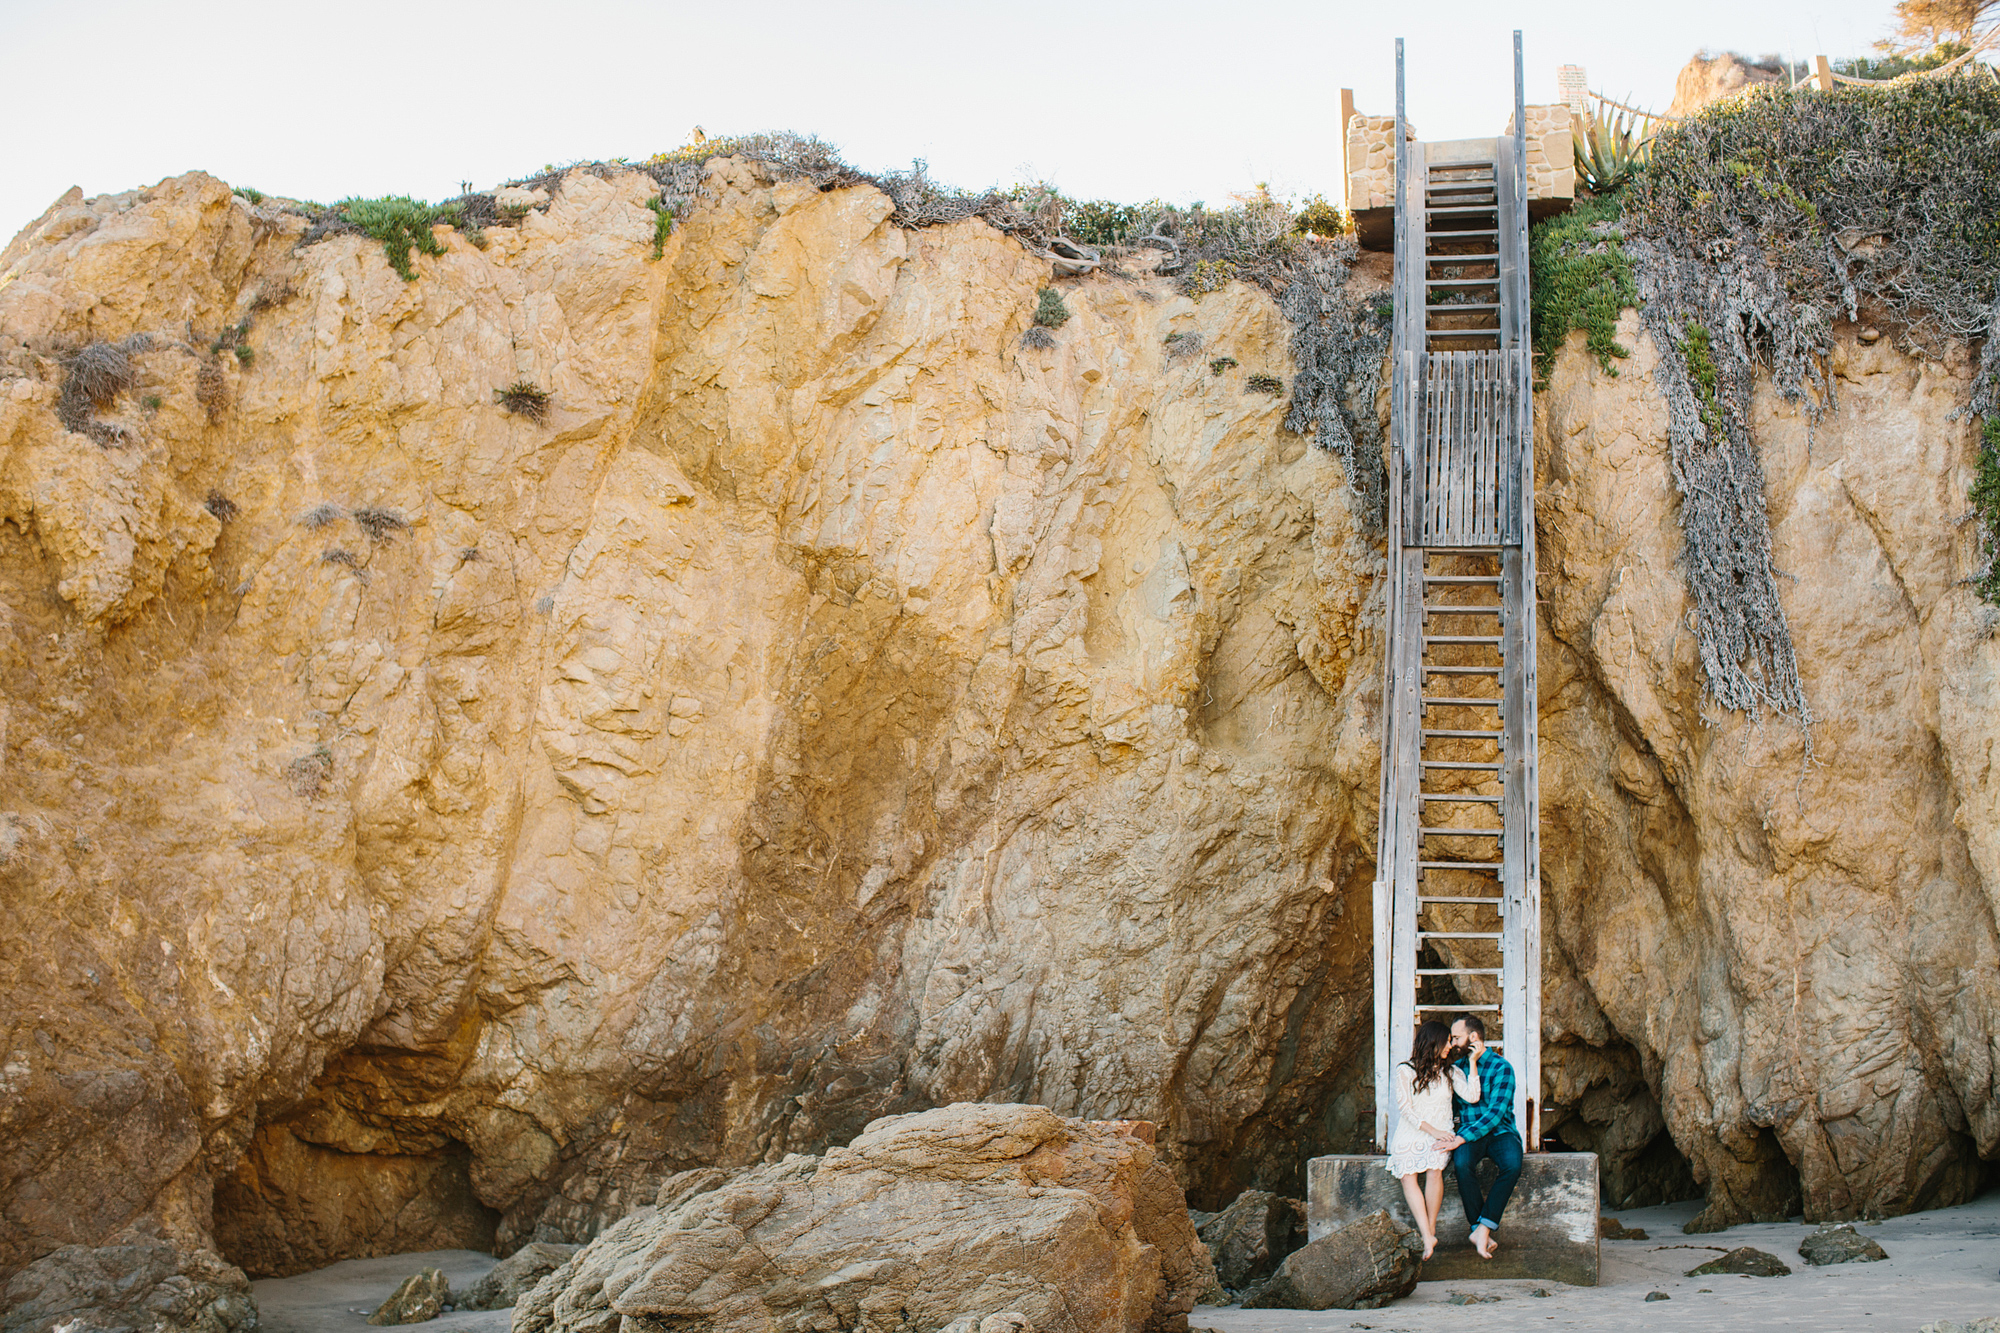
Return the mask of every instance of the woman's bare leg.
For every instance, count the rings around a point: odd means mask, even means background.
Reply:
[[[1425,1190],[1431,1236],[1435,1237],[1443,1200],[1443,1170],[1428,1171]]]
[[[1436,1245],[1434,1218],[1429,1209],[1428,1201],[1418,1181],[1418,1173],[1413,1172],[1400,1178],[1405,1199],[1418,1226],[1424,1242],[1422,1257],[1427,1260],[1431,1257]]]

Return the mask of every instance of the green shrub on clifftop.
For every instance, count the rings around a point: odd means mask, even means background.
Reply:
[[[2000,88],[1983,77],[1950,77],[1877,87],[1756,93],[1713,106],[1662,131],[1625,196],[1625,249],[1633,258],[1640,314],[1660,356],[1652,377],[1667,403],[1671,471],[1681,498],[1682,558],[1709,695],[1722,707],[1757,717],[1764,709],[1792,717],[1805,729],[1809,756],[1811,719],[1773,561],[1761,455],[1751,432],[1751,398],[1760,373],[1811,422],[1834,404],[1839,389],[1830,364],[1837,322],[1865,318],[1891,326],[1905,351],[1933,356],[1992,333],[2000,287],[2000,175],[1990,167],[2000,136]],[[1987,417],[2000,413],[2000,359],[1988,355],[1973,380],[1970,410]]]
[[[663,257],[665,243],[673,228],[675,217],[673,207],[659,198],[647,199],[647,207],[655,213],[656,220],[654,228],[652,258],[658,260]]]
[[[388,196],[374,199],[351,198],[335,204],[327,211],[332,220],[381,242],[389,263],[406,282],[416,278],[410,251],[435,257],[446,252],[432,230],[438,224],[456,227],[464,220],[460,209],[450,205],[433,205],[405,196]]]
[[[1630,351],[1615,341],[1616,323],[1623,309],[1638,305],[1632,262],[1623,247],[1623,234],[1619,224],[1623,204],[1615,196],[1576,203],[1569,212],[1536,225],[1530,231],[1531,323],[1538,388],[1546,385],[1554,358],[1571,331],[1584,331],[1588,349],[1607,373],[1617,374],[1613,359],[1627,357]]]

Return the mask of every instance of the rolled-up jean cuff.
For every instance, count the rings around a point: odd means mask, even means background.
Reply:
[[[1491,1231],[1497,1231],[1498,1223],[1481,1216],[1478,1220],[1477,1225],[1485,1228]]]

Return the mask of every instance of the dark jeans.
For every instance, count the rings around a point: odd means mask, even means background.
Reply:
[[[1461,1145],[1453,1151],[1453,1164],[1469,1226],[1476,1228],[1482,1224],[1491,1229],[1496,1228],[1522,1170],[1523,1145],[1518,1133],[1509,1129]],[[1491,1156],[1499,1170],[1489,1194],[1483,1195],[1474,1170],[1481,1158]]]

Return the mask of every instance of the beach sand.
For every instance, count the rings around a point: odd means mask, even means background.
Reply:
[[[1817,1228],[1797,1223],[1744,1225],[1710,1235],[1684,1235],[1680,1226],[1700,1210],[1698,1202],[1614,1213],[1627,1226],[1648,1231],[1648,1241],[1602,1241],[1600,1285],[1592,1289],[1523,1280],[1479,1282],[1420,1282],[1412,1296],[1380,1310],[1307,1312],[1200,1307],[1190,1324],[1230,1333],[1317,1333],[1358,1329],[1382,1333],[1431,1333],[1435,1330],[1519,1333],[1540,1329],[1643,1330],[1649,1333],[1792,1330],[1816,1333],[1913,1333],[1923,1324],[1942,1319],[1961,1321],[2000,1313],[2000,1192],[1990,1192],[1972,1204],[1856,1226],[1890,1255],[1886,1261],[1811,1268],[1797,1253],[1799,1242]],[[1684,1277],[1686,1271],[1741,1245],[1773,1253],[1794,1270],[1790,1277]],[[1462,1293],[1500,1298],[1492,1303],[1450,1305],[1450,1297]],[[1669,1301],[1646,1302],[1651,1291],[1667,1292]],[[1546,1298],[1530,1295],[1538,1285],[1550,1293]]]
[[[260,1315],[259,1333],[368,1333],[367,1317],[408,1277],[428,1266],[443,1270],[454,1292],[464,1292],[497,1263],[496,1257],[479,1251],[441,1250],[341,1262],[320,1270],[287,1278],[258,1280],[252,1284]],[[417,1326],[429,1333],[504,1333],[511,1328],[512,1309],[447,1314]]]
[[[1711,1235],[1686,1236],[1679,1227],[1699,1210],[1695,1203],[1619,1212],[1620,1221],[1650,1233],[1647,1241],[1603,1241],[1601,1285],[1590,1289],[1524,1280],[1420,1283],[1414,1295],[1382,1310],[1303,1312],[1200,1307],[1190,1324],[1229,1333],[1344,1333],[1352,1328],[1380,1333],[1522,1333],[1540,1329],[1645,1330],[1649,1333],[1791,1330],[1814,1333],[1914,1333],[1923,1323],[2000,1315],[2000,1191],[1962,1207],[1929,1211],[1857,1228],[1888,1251],[1888,1261],[1812,1268],[1796,1253],[1799,1242],[1815,1228],[1796,1223],[1748,1225]],[[465,1290],[494,1264],[493,1256],[471,1251],[441,1251],[344,1262],[306,1275],[254,1282],[263,1333],[366,1333],[366,1318],[404,1278],[428,1265],[444,1269],[455,1290]],[[1789,1278],[1683,1277],[1684,1272],[1732,1248],[1748,1245],[1773,1253],[1795,1270]],[[512,1311],[450,1313],[420,1326],[428,1333],[506,1333]],[[1460,1292],[1499,1298],[1466,1307],[1448,1303]],[[1644,1301],[1656,1289],[1671,1296],[1667,1302]],[[1551,1295],[1531,1296],[1538,1285]]]

